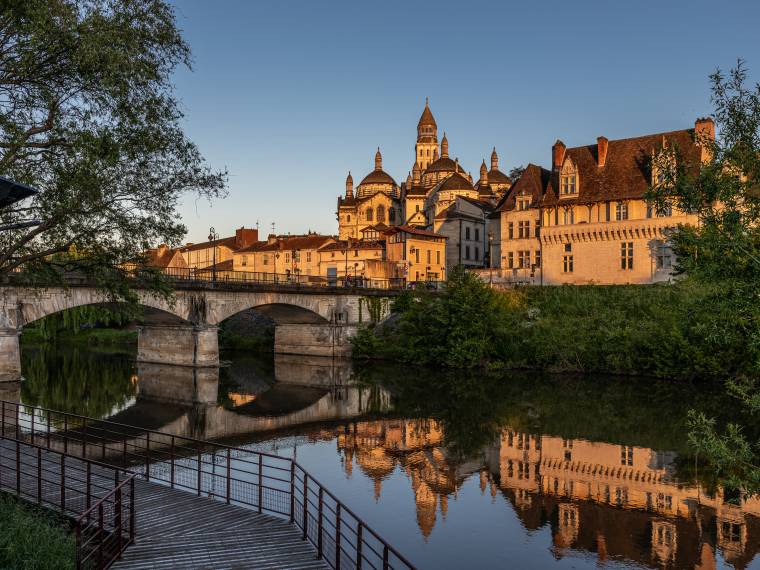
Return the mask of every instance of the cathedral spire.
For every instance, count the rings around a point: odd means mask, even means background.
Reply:
[[[417,128],[418,132],[418,142],[428,141],[437,139],[437,125],[429,106],[429,101],[426,97],[425,107],[419,119]]]
[[[378,147],[375,157],[375,170],[382,170],[382,155],[380,151],[380,148]]]
[[[418,162],[415,162],[412,172],[413,174],[413,181],[415,185],[419,184],[420,183],[421,175],[421,170],[420,166]]]
[[[491,156],[491,169],[494,170],[498,170],[498,155],[494,146]]]
[[[346,179],[346,199],[351,200],[349,199],[353,199],[353,179],[351,175],[350,170]]]
[[[488,185],[488,171],[486,165],[485,160],[483,160],[480,169],[480,183],[484,185]]]
[[[441,156],[445,158],[448,157],[448,141],[445,131],[441,142]]]

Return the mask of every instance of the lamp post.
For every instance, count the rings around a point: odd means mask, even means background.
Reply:
[[[489,285],[491,288],[493,283],[492,280],[493,267],[492,262],[492,251],[494,236],[492,231],[488,231],[488,242],[489,246],[488,253],[489,277]]]
[[[219,236],[216,232],[214,227],[211,227],[209,234],[208,239],[211,244],[213,253],[212,268],[212,281],[215,285],[216,281],[216,245],[215,241],[217,240]]]

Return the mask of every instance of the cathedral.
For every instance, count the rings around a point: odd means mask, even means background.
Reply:
[[[457,158],[452,159],[449,154],[449,143],[445,132],[439,144],[437,123],[427,101],[418,123],[414,163],[404,182],[397,184],[393,177],[383,170],[382,157],[379,147],[375,156],[375,168],[363,178],[355,189],[350,171],[346,180],[345,195],[338,198],[339,239],[363,239],[369,230],[374,235],[385,226],[406,225],[437,232],[446,221],[454,218],[458,205],[458,198],[480,206],[483,211],[491,211],[511,185],[509,177],[499,170],[499,159],[494,147],[491,157],[489,171],[484,160],[480,168],[480,178],[474,183],[473,178],[459,163]]]

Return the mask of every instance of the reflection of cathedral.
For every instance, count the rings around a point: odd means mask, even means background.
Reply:
[[[432,533],[439,513],[445,519],[449,500],[456,500],[458,487],[476,473],[481,490],[495,495],[500,491],[512,505],[525,528],[531,530],[550,525],[552,532],[552,550],[557,558],[592,551],[600,559],[621,558],[653,567],[715,569],[717,551],[736,568],[746,568],[760,548],[760,499],[729,503],[721,490],[712,496],[699,486],[678,484],[673,475],[674,454],[643,448],[503,430],[499,440],[483,452],[482,456],[467,463],[451,461],[444,448],[442,427],[435,420],[382,420],[354,423],[335,434],[323,433],[322,437],[336,437],[346,472],[350,475],[355,465],[374,482],[376,500],[381,498],[382,483],[397,467],[404,471],[414,490],[418,524],[425,538]]]

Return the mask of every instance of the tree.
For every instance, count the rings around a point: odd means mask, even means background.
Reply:
[[[521,165],[512,168],[509,173],[509,177],[513,185],[520,177],[521,177],[525,170],[525,166]]]
[[[651,189],[650,196],[660,212],[674,206],[683,211],[698,215],[701,223],[696,227],[679,227],[670,238],[678,258],[677,271],[687,274],[689,279],[719,284],[722,292],[721,299],[714,302],[716,311],[729,307],[732,317],[730,326],[743,330],[741,341],[754,357],[741,376],[725,378],[727,389],[744,405],[737,405],[734,421],[723,425],[703,413],[692,412],[690,420],[690,441],[701,457],[707,460],[717,478],[727,487],[746,494],[760,494],[760,432],[757,425],[760,414],[760,84],[748,87],[746,65],[741,59],[726,76],[719,69],[711,75],[713,115],[719,135],[714,141],[704,136],[699,142],[709,151],[709,161],[699,169],[691,169],[680,159],[677,147],[668,149],[654,157],[652,167],[659,176],[658,183]],[[702,334],[724,339],[727,333],[720,319]]]
[[[0,224],[32,219],[41,221],[39,227],[0,232],[0,281],[22,266],[40,278],[55,279],[62,269],[80,271],[114,289],[122,281],[112,268],[140,258],[142,251],[159,242],[177,244],[185,233],[176,210],[181,195],[192,192],[208,198],[223,195],[227,172],[209,169],[195,144],[188,139],[181,128],[182,113],[172,88],[171,75],[178,66],[190,66],[190,51],[176,26],[173,9],[163,0],[6,0],[0,13],[0,174],[42,190],[39,194],[0,212]]]

